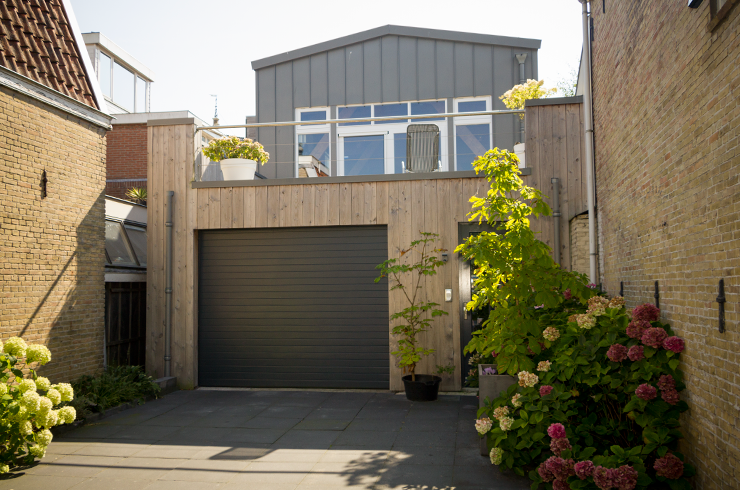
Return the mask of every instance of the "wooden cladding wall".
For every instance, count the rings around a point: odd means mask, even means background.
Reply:
[[[423,292],[429,300],[439,303],[450,314],[437,319],[423,342],[437,351],[418,367],[417,372],[430,373],[439,365],[455,365],[456,373],[445,378],[442,390],[461,389],[461,362],[458,257],[452,252],[457,245],[458,223],[467,221],[471,195],[483,196],[489,187],[483,178],[470,178],[360,183],[317,184],[206,188],[192,189],[193,162],[200,149],[201,137],[194,138],[194,125],[148,126],[148,211],[147,372],[155,376],[163,376],[164,338],[164,287],[166,192],[173,189],[173,262],[172,371],[182,389],[198,385],[197,308],[197,231],[212,229],[368,225],[388,225],[388,257],[394,257],[423,231],[439,233],[441,247],[449,250],[449,261],[436,276],[428,278]],[[580,164],[580,143],[572,147],[565,137],[580,123],[579,105],[558,110],[565,122],[562,134],[552,131],[542,142],[528,125],[527,163],[536,162],[538,157],[554,150],[564,155],[524,180],[531,185],[543,183],[545,194],[551,194],[550,175],[562,178],[561,200],[564,218],[574,214],[570,202],[581,202],[580,175],[567,179],[574,171],[571,166]],[[539,237],[552,245],[552,217],[535,220],[533,226],[543,234]],[[562,219],[563,265],[569,267],[568,220]],[[391,359],[391,390],[402,390],[401,373]],[[389,306],[392,313],[404,306],[399,291],[389,291]],[[444,302],[444,291],[447,287],[453,290],[453,302]],[[544,112],[553,120],[553,108]],[[538,108],[537,120],[545,121]]]
[[[560,220],[560,235],[561,239],[560,264],[566,268],[570,268],[569,221],[575,216],[587,211],[587,194],[585,161],[585,151],[583,135],[583,106],[579,103],[535,106],[526,107],[525,123],[526,131],[526,165],[532,169],[532,174],[524,179],[527,184],[540,190],[549,197],[545,200],[552,208],[554,191],[551,178],[560,178],[560,206],[562,216]],[[554,248],[554,220],[549,218],[534,221],[532,227],[537,232],[541,232],[538,238]]]

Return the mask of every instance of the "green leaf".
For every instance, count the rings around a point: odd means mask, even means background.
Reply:
[[[678,359],[673,359],[669,361],[668,364],[671,370],[675,370],[678,366],[680,362]]]

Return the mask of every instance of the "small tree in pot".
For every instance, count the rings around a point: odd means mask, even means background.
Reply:
[[[407,398],[414,401],[431,401],[436,399],[441,378],[437,376],[427,375],[417,375],[415,371],[417,365],[423,357],[433,354],[434,350],[420,346],[417,336],[431,327],[432,318],[449,314],[438,308],[440,304],[433,302],[422,302],[419,293],[422,288],[422,279],[436,275],[437,269],[446,263],[436,255],[446,250],[432,247],[439,235],[420,231],[421,238],[411,242],[410,247],[400,252],[400,257],[387,260],[376,267],[382,272],[375,282],[387,277],[396,284],[391,287],[391,291],[396,290],[402,291],[408,305],[402,310],[391,315],[390,320],[402,319],[401,323],[393,328],[392,333],[399,337],[398,350],[391,352],[398,360],[406,376],[403,377]],[[412,252],[419,252],[419,259],[411,264],[402,263],[400,258]],[[404,282],[403,275],[410,272],[410,280]]]

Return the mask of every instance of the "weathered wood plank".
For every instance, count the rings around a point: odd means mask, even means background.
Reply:
[[[289,226],[290,221],[291,205],[291,201],[290,186],[280,186],[278,195],[279,203],[278,226],[282,227]]]
[[[232,217],[231,215],[232,228],[244,228],[244,195],[245,187],[234,187],[232,194]]]
[[[191,126],[180,125],[172,127],[173,158],[172,181],[171,185],[174,192],[173,201],[173,226],[172,231],[173,267],[172,274],[173,282],[172,329],[172,372],[183,373],[185,377],[190,378],[189,368],[192,364],[192,359],[189,355],[189,346],[187,342],[187,296],[191,295],[186,285],[187,281],[188,264],[187,251],[188,240],[187,219],[187,187],[188,177],[186,173],[186,136],[184,130]]]
[[[377,224],[377,214],[376,191],[376,183],[372,182],[363,184],[364,199],[363,200],[363,211],[362,224]]]
[[[568,173],[567,146],[567,135],[566,104],[554,106],[553,119],[553,132],[554,154],[555,159],[554,166],[554,176],[560,180],[559,184],[561,217],[558,220],[558,225],[560,236],[559,250],[555,252],[558,263],[563,267],[567,268],[570,261],[569,248],[567,244],[568,233],[567,220],[569,213],[570,200],[567,183]],[[553,234],[555,231],[555,218],[552,218],[553,222]],[[553,184],[553,198],[555,191]]]
[[[295,187],[302,187],[303,198],[302,199],[302,226],[315,226],[315,195],[319,186],[307,185]]]
[[[378,182],[376,185],[377,224],[388,224],[389,194],[388,196],[389,188],[389,182]]]
[[[221,189],[221,197],[220,212],[221,228],[232,228],[233,226],[232,216],[233,210],[233,187],[225,187]]]
[[[314,215],[313,224],[317,226],[327,226],[328,222],[328,200],[329,184],[322,184],[315,186],[313,211]]]
[[[272,187],[267,187],[266,199],[267,203],[267,216],[266,227],[278,227],[280,223],[281,186],[274,186]]]
[[[185,266],[184,271],[185,277],[183,306],[185,310],[184,334],[185,352],[183,372],[187,373],[183,379],[191,378],[194,387],[197,383],[197,299],[198,295],[197,286],[197,258],[196,236],[198,203],[196,190],[191,188],[190,183],[192,175],[192,164],[196,150],[194,132],[194,126],[188,125],[181,126],[184,136],[185,154],[184,158],[185,174],[183,181],[187,202],[186,228],[185,233],[187,243],[185,249]]]
[[[197,196],[198,209],[197,220],[197,229],[209,229],[209,189],[193,189]]]
[[[252,228],[256,226],[256,204],[255,200],[256,192],[256,188],[252,187],[244,187],[243,210],[243,228]]]
[[[271,219],[277,219],[274,213],[276,213],[278,209],[272,209],[269,204],[270,201],[268,193],[268,187],[257,187],[255,190],[255,203],[254,207],[255,223],[255,227],[260,228],[268,227],[268,224]]]
[[[575,105],[568,105],[566,111],[566,119],[567,141],[566,145],[568,170],[567,175],[567,180],[569,199],[569,213],[563,215],[566,221],[569,221],[572,217],[586,209],[584,196],[581,193],[581,168],[582,164],[581,153],[581,147],[582,133],[580,123],[580,113],[579,106]]]
[[[209,229],[221,229],[221,193],[219,188],[210,188],[209,191]]]
[[[302,220],[303,218],[303,186],[299,186],[289,186],[290,198],[290,212],[288,219],[291,226],[303,226]]]
[[[365,192],[364,184],[360,183],[354,183],[350,185],[351,189],[351,224],[356,225],[363,224],[364,204],[364,190]]]
[[[335,226],[340,224],[341,206],[342,206],[341,199],[340,184],[329,184],[327,192],[328,198],[327,222],[326,224],[330,226]]]

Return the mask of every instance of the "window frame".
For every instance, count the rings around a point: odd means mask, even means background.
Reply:
[[[708,31],[711,32],[727,18],[730,11],[736,4],[740,3],[740,0],[725,0],[725,2],[722,6],[718,8],[718,0],[710,0],[710,21],[707,27]]]
[[[327,134],[329,137],[329,162],[323,162],[325,167],[329,170],[329,176],[332,176],[332,170],[331,166],[332,156],[331,142],[332,138],[331,126],[328,122],[324,124],[300,125],[294,126],[294,176],[299,177],[299,143],[298,139],[299,135],[316,134]],[[331,112],[330,107],[326,106],[318,106],[320,107],[295,108],[295,121],[300,122],[301,114],[305,112],[314,112],[325,111],[325,120],[329,120]]]
[[[489,150],[493,146],[493,136],[492,115],[487,116],[473,116],[457,117],[453,118],[453,136],[454,167],[456,172],[458,169],[457,134],[457,126],[479,125],[487,124],[489,129]],[[453,99],[454,112],[459,114],[459,103],[463,102],[486,101],[486,111],[491,111],[492,103],[492,96],[485,96],[483,97],[462,97]]]
[[[147,226],[148,225],[133,221],[114,218],[106,216],[104,221],[107,222],[117,223],[120,228],[120,233],[131,256],[137,265],[121,265],[113,264],[108,253],[107,247],[104,246],[107,260],[106,266],[126,269],[147,270],[147,265],[142,266],[137,255],[132,243],[131,242],[126,230],[125,225],[133,226],[147,230]]]

